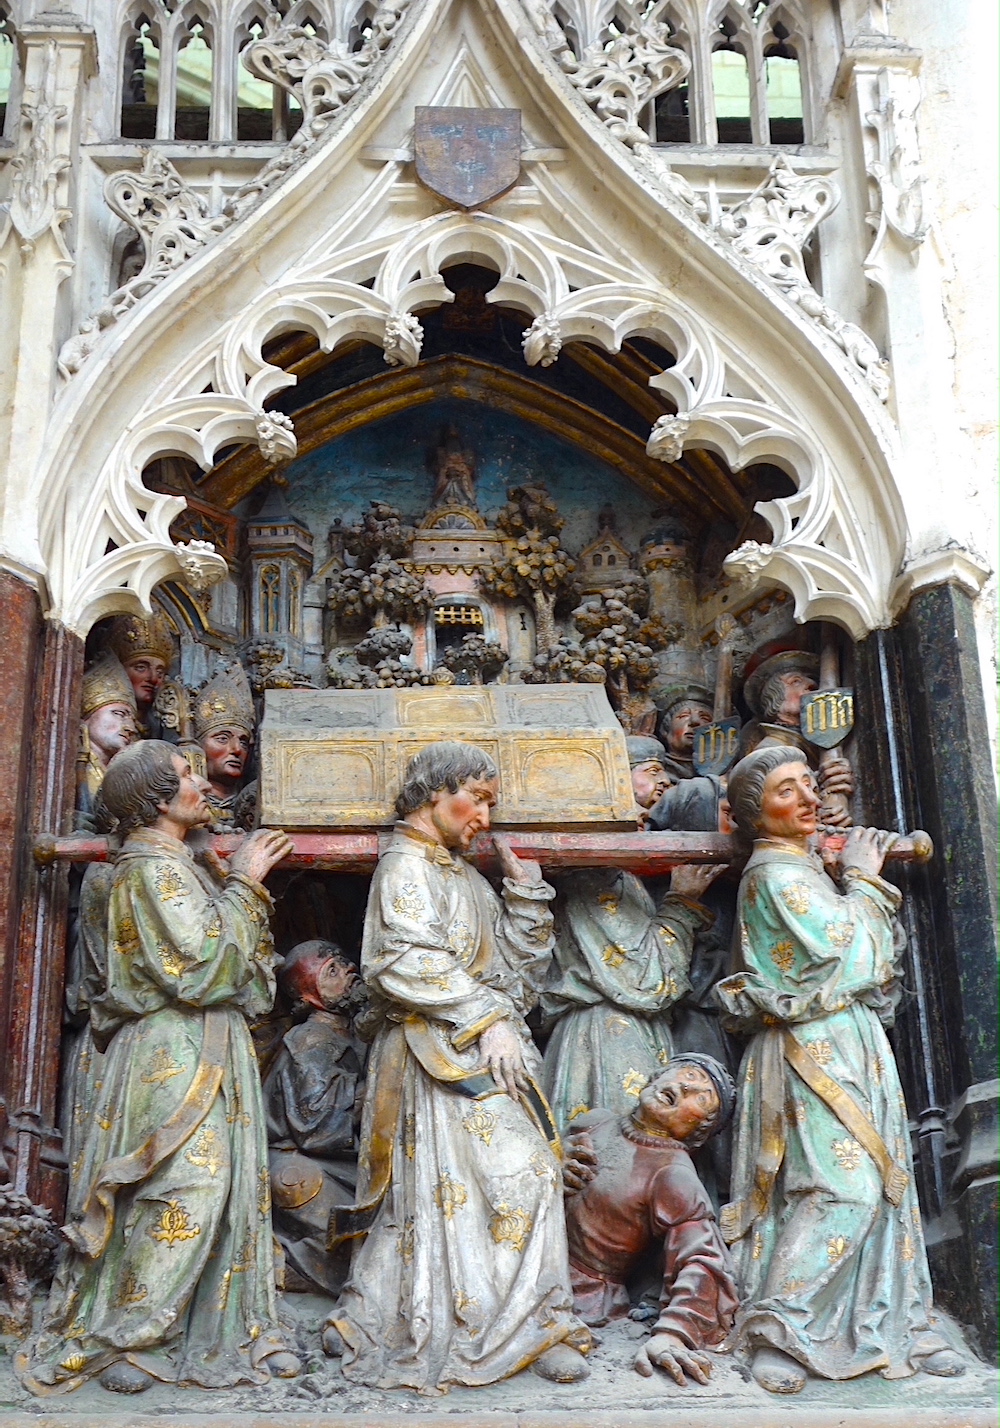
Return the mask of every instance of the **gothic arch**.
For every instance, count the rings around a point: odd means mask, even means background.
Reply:
[[[388,365],[407,366],[420,355],[420,310],[450,299],[439,272],[450,261],[474,259],[501,273],[490,300],[518,308],[529,319],[523,347],[527,364],[557,362],[563,342],[583,339],[613,353],[630,334],[646,334],[676,353],[676,365],[651,380],[678,413],[650,434],[649,455],[669,462],[687,443],[717,449],[733,467],[768,460],[788,471],[798,492],[765,507],[775,538],[733,560],[750,579],[780,581],[794,593],[797,618],[833,618],[856,636],[889,620],[891,587],[904,551],[904,518],[892,474],[892,430],[863,380],[826,336],[701,221],[654,167],[613,138],[526,29],[519,0],[497,0],[487,13],[460,0],[425,0],[414,7],[379,70],[287,177],[106,333],[88,366],[62,391],[41,488],[40,532],[53,616],[80,633],[106,611],[147,604],[152,586],[188,567],[204,574],[222,561],[203,550],[177,552],[167,529],[183,501],[146,490],[141,469],[158,456],[181,452],[207,470],[221,447],[255,441],[269,459],[295,454],[293,423],[264,405],[294,378],[264,360],[262,344],[281,330],[311,330],[325,351],[357,336],[382,343]],[[528,147],[556,157],[526,162],[523,183],[489,212],[453,213],[413,185],[398,154],[413,103],[450,102],[437,83],[432,54],[443,24],[471,33],[486,25],[526,87],[498,73],[492,81],[506,103],[522,108]],[[391,154],[372,178],[371,145]]]

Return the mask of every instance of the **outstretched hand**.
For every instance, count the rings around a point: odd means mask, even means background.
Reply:
[[[577,1132],[569,1137],[566,1146],[566,1158],[563,1164],[563,1183],[565,1195],[570,1195],[583,1190],[596,1176],[598,1169],[598,1158],[589,1134],[582,1132]]]
[[[541,879],[540,865],[534,861],[521,859],[513,853],[508,840],[504,835],[494,833],[493,842],[504,876],[516,883],[523,884],[538,883]]]
[[[859,873],[876,876],[880,873],[887,853],[899,837],[898,833],[873,828],[853,827],[849,831],[840,859],[841,866],[844,872],[853,869]]]
[[[711,1372],[711,1361],[706,1355],[689,1349],[679,1337],[669,1333],[655,1333],[637,1352],[633,1367],[643,1377],[652,1377],[654,1365],[667,1372],[679,1386],[686,1386],[688,1376],[703,1386],[708,1383]]]
[[[693,864],[683,864],[672,870],[670,885],[670,893],[690,898],[697,901],[707,890],[716,877],[726,870],[727,865]]]
[[[261,882],[276,865],[292,851],[292,841],[284,830],[259,829],[248,836],[232,854],[229,858],[230,869],[240,873],[254,881]]]
[[[499,1020],[486,1028],[479,1038],[479,1049],[482,1059],[480,1070],[488,1070],[499,1090],[505,1092],[515,1101],[519,1099],[519,1089],[527,1089],[522,1042],[507,1020]]]

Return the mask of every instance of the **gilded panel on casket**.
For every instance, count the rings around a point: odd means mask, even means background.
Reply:
[[[392,823],[393,805],[408,760],[433,741],[457,739],[475,743],[493,756],[500,770],[501,796],[493,821],[504,826],[568,829],[575,827],[634,828],[634,802],[623,731],[600,688],[592,685],[507,686],[364,690],[268,690],[261,730],[261,821],[266,825],[298,829],[372,828]]]

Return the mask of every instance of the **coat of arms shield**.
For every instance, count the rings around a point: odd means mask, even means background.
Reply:
[[[515,109],[422,106],[415,109],[414,156],[417,176],[423,185],[457,207],[468,210],[479,207],[503,194],[516,182],[520,172],[521,112]]]
[[[844,740],[851,731],[854,723],[854,699],[852,690],[844,688],[817,691],[802,698],[800,709],[801,734],[813,745],[828,749],[834,747]]]
[[[710,775],[721,777],[734,762],[738,751],[741,720],[737,715],[714,722],[697,730],[694,737],[693,756],[693,765],[696,773],[701,776]]]

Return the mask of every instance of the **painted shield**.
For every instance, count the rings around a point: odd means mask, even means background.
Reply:
[[[819,747],[828,749],[836,746],[850,733],[854,723],[854,698],[852,690],[844,688],[819,691],[802,697],[800,719],[802,733],[806,740]]]
[[[463,209],[473,209],[499,197],[516,182],[520,171],[521,133],[521,110],[459,107],[417,107],[415,111],[415,165],[418,178],[432,192]]]
[[[722,776],[734,762],[738,750],[741,721],[739,717],[734,716],[713,723],[698,730],[694,736],[693,763],[696,774]]]

